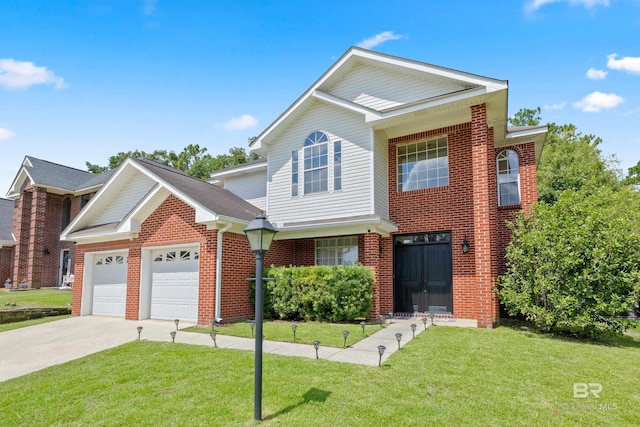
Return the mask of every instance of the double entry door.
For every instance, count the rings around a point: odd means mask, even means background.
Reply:
[[[448,313],[453,314],[452,281],[452,253],[450,232],[439,232],[399,236],[395,236],[395,258],[394,275],[395,279],[394,292],[394,311],[399,312]]]

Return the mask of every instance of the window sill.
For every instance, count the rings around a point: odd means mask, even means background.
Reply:
[[[518,205],[512,205],[498,206],[498,210],[503,210],[507,211],[516,210],[522,210],[521,204],[516,204]]]

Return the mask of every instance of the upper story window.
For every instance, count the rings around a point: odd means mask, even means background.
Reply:
[[[353,265],[358,263],[358,237],[346,237],[342,238],[319,239],[315,241],[316,251],[316,265],[327,265],[331,266],[340,265]]]
[[[342,186],[342,176],[341,172],[342,166],[341,157],[342,159],[341,141],[335,141],[333,145],[334,147],[334,163],[333,167],[334,171],[334,190],[341,190]]]
[[[448,167],[448,141],[446,135],[435,139],[402,145],[397,146],[397,191],[399,192],[446,186],[449,184]]]
[[[504,150],[498,154],[497,159],[498,196],[499,206],[520,205],[519,175],[519,161],[518,154],[513,150]]]
[[[91,194],[84,194],[80,196],[81,209],[82,208],[89,202],[91,198]]]
[[[61,229],[64,230],[69,224],[71,220],[71,198],[68,197],[64,199],[62,206],[62,212]]]
[[[315,131],[308,136],[304,143],[304,194],[319,192],[324,192],[328,191],[328,143],[329,139],[325,133],[319,131]]]

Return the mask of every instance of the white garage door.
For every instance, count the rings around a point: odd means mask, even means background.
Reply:
[[[93,293],[92,314],[97,315],[124,316],[126,304],[127,253],[114,253],[112,254],[99,254],[94,256],[93,277]]]
[[[177,319],[193,321],[197,321],[198,313],[199,258],[198,247],[186,247],[154,250],[152,257],[151,319],[166,319],[170,320]]]

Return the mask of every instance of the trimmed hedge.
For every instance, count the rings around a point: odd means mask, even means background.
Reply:
[[[265,270],[264,295],[264,318],[271,318],[291,320],[302,320],[327,321],[336,322],[353,320],[360,317],[366,317],[371,313],[373,299],[374,275],[370,268],[360,265],[352,266],[320,266],[298,267],[272,267]],[[255,282],[253,282],[250,298],[253,305],[255,292]]]

